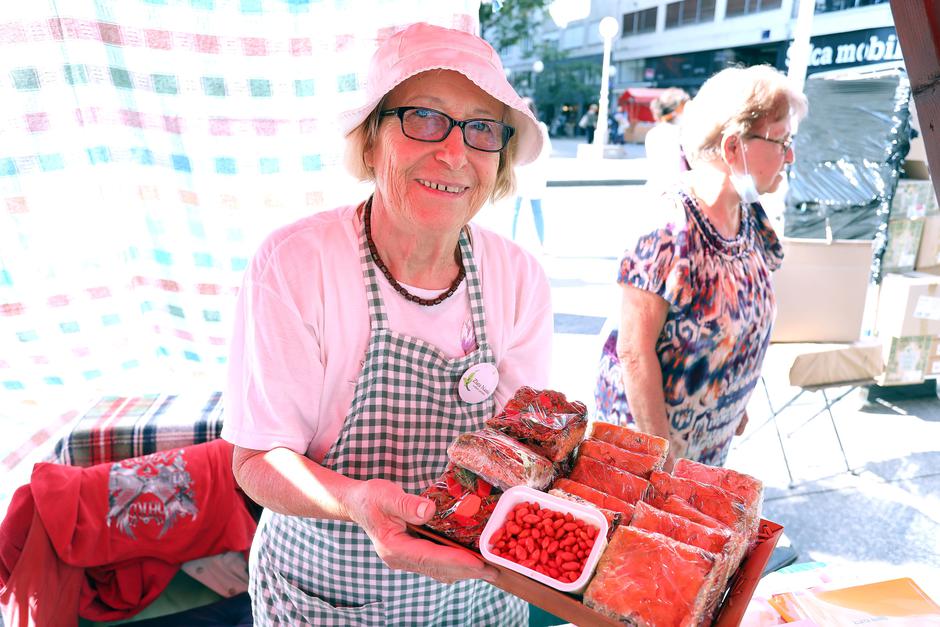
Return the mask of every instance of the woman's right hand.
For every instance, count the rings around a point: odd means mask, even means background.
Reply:
[[[406,523],[421,525],[431,519],[435,512],[435,504],[428,499],[406,493],[394,482],[381,479],[373,479],[357,484],[345,501],[350,518],[364,529],[372,541],[377,554],[389,568],[423,574],[443,583],[451,583],[466,579],[482,579],[492,582],[497,579],[498,570],[463,550],[440,545],[409,535]]]

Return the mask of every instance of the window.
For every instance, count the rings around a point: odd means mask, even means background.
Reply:
[[[782,0],[728,0],[726,8],[726,17],[732,17],[755,13],[770,10],[779,9],[782,4]]]
[[[655,32],[657,19],[658,7],[655,7],[645,10],[624,14],[623,19],[622,37],[646,33]]]
[[[666,23],[665,27],[668,29],[697,23],[713,21],[715,13],[715,0],[679,0],[681,1],[669,3],[667,7]]]
[[[842,10],[871,5],[888,3],[888,0],[816,0],[816,4],[815,13],[822,13]]]

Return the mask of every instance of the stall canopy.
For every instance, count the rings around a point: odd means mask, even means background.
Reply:
[[[618,106],[625,110],[629,117],[630,123],[645,122],[655,122],[650,106],[654,100],[667,90],[659,88],[642,88],[636,87],[625,90],[618,99]]]

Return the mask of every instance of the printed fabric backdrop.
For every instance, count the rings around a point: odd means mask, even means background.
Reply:
[[[363,198],[367,188],[350,180],[341,169],[342,143],[333,123],[338,111],[358,101],[375,43],[417,19],[476,32],[479,0],[71,0],[5,3],[0,20],[0,416],[6,403],[34,399],[89,398],[93,393],[166,392],[194,382],[216,390],[223,380],[234,297],[253,250],[270,230],[306,214]]]

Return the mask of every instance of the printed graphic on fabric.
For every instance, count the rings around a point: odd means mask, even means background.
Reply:
[[[163,537],[173,526],[179,518],[187,516],[195,518],[198,513],[194,497],[191,476],[187,470],[182,449],[159,452],[140,458],[113,463],[109,477],[109,510],[107,518],[108,527],[113,524],[132,539],[136,540],[135,531],[143,536]]]

